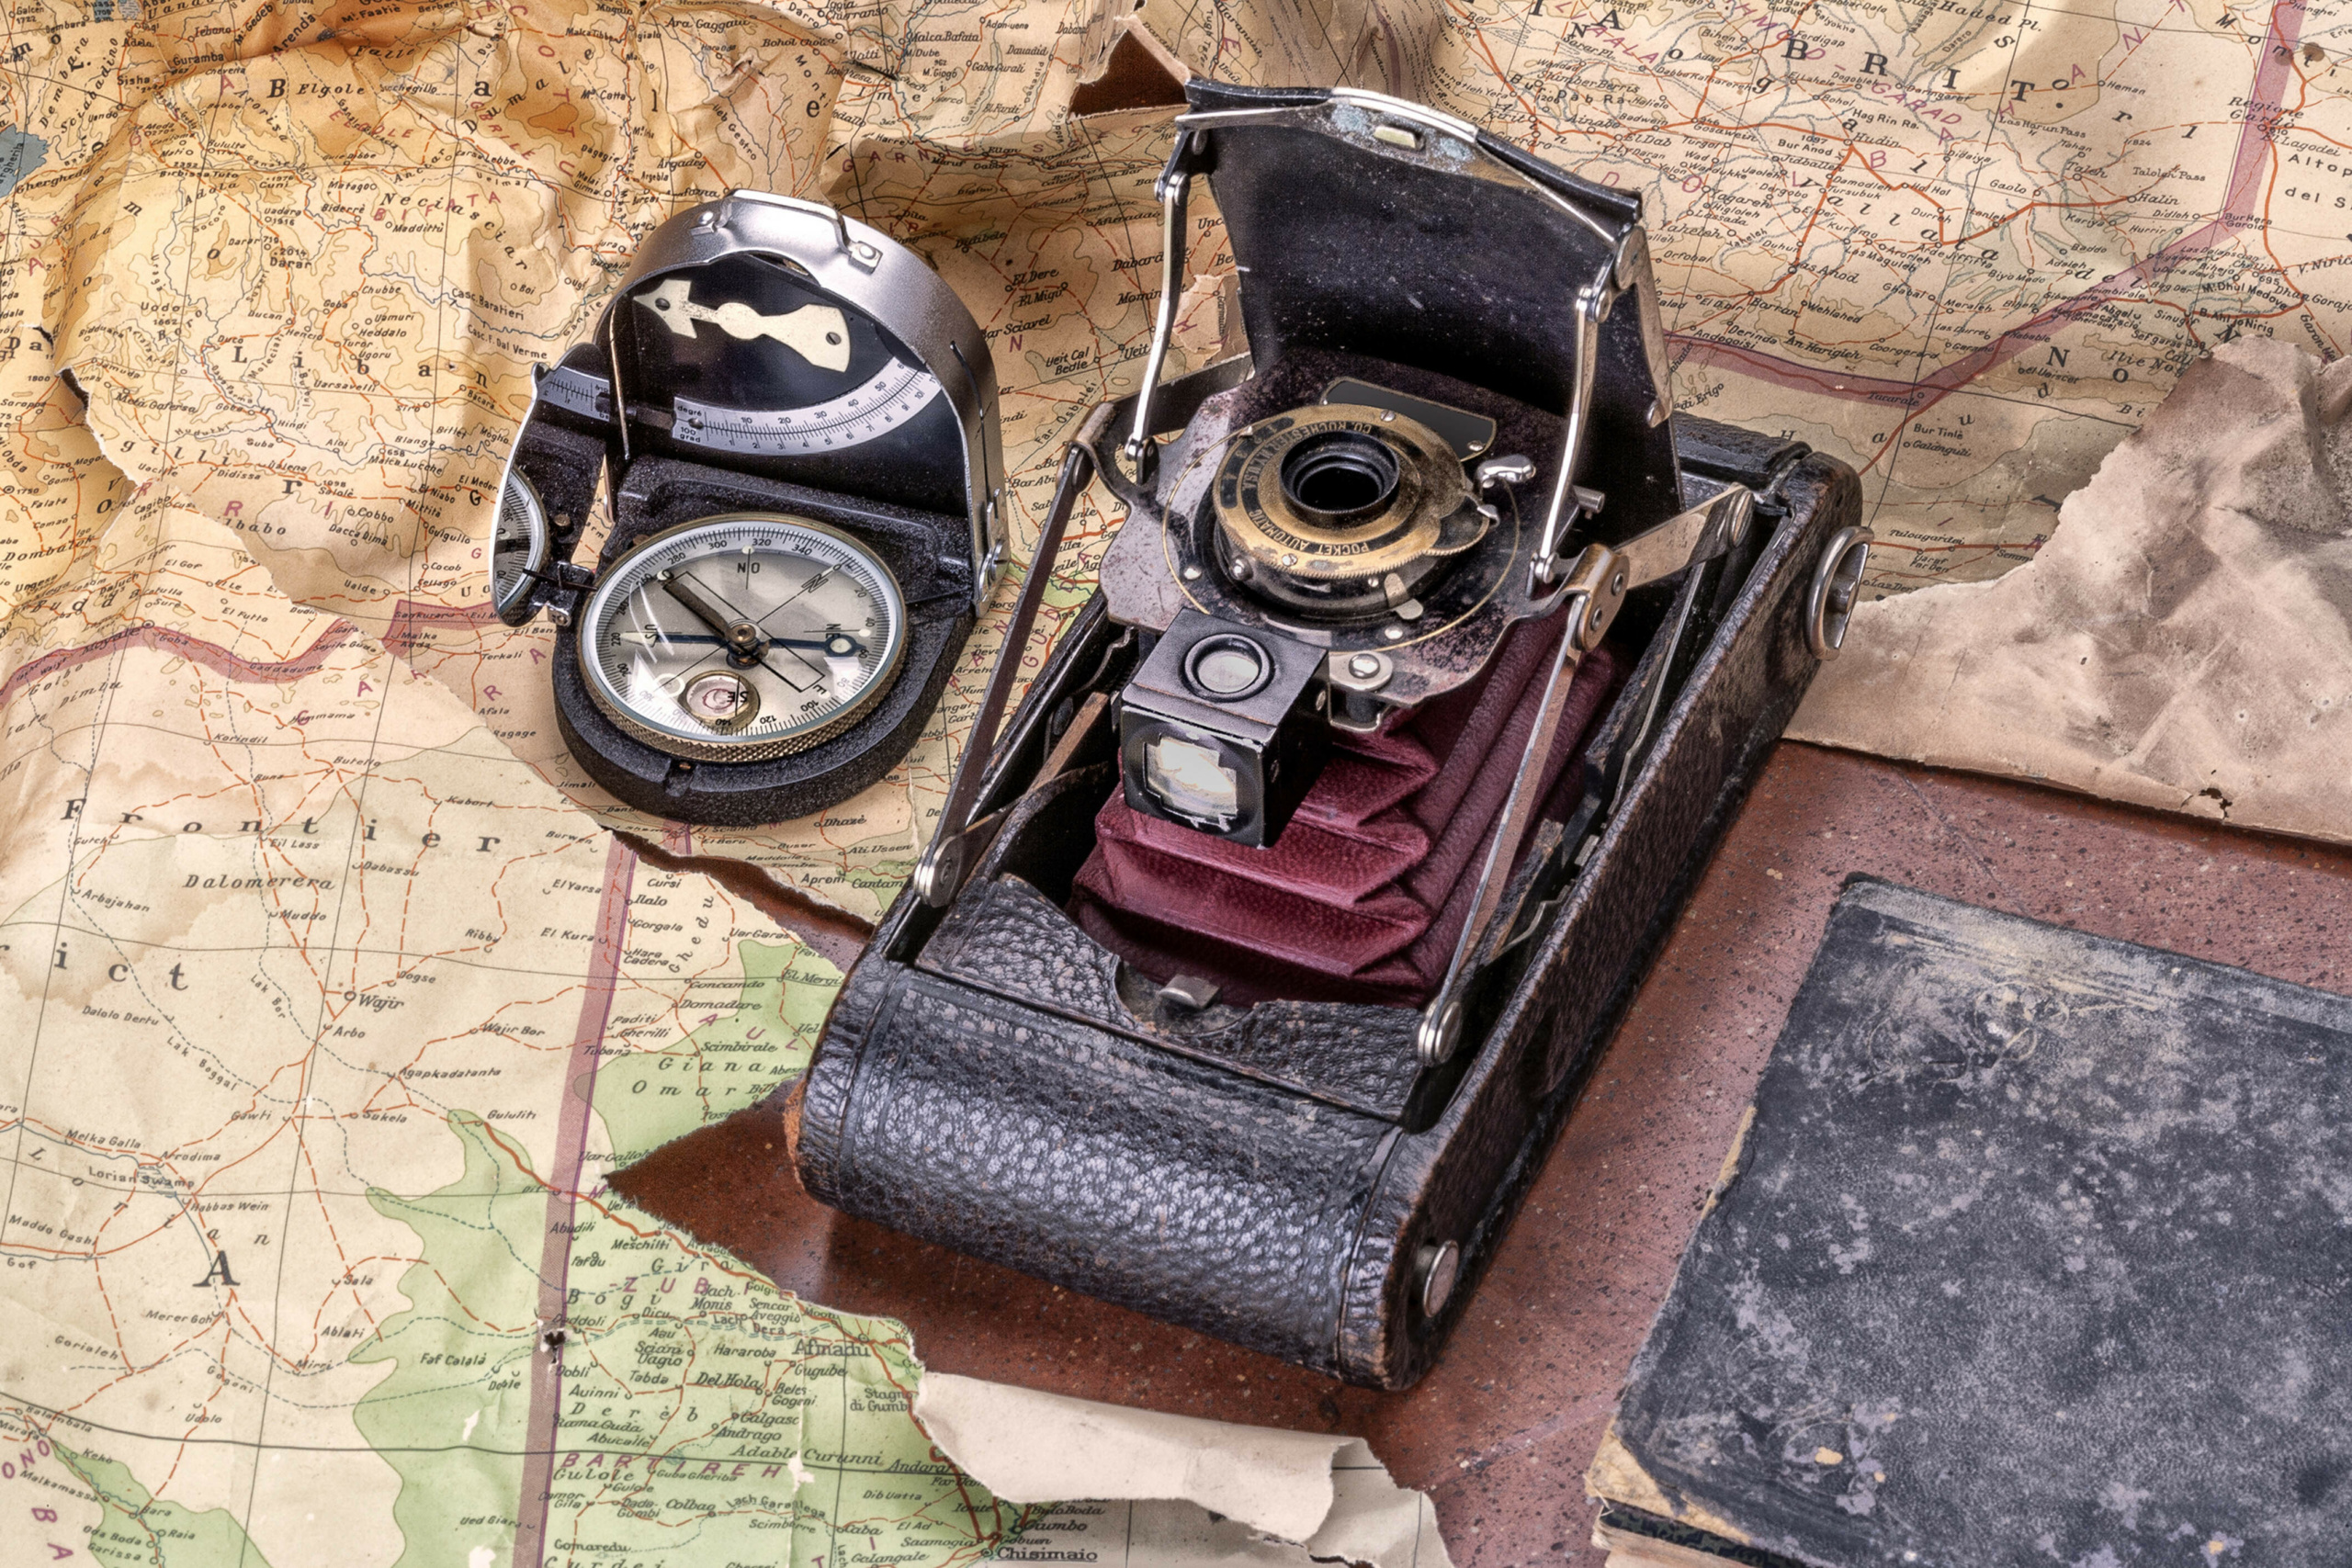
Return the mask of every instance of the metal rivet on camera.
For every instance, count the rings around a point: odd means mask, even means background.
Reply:
[[[1394,673],[1394,663],[1386,655],[1372,650],[1362,650],[1350,655],[1331,654],[1328,666],[1329,679],[1341,693],[1365,694],[1378,691],[1388,683]]]
[[[944,833],[935,838],[920,858],[911,883],[919,899],[934,908],[944,907],[961,886],[966,848],[961,833]]]
[[[1198,581],[1203,576],[1202,569],[1196,564],[1189,564],[1182,569],[1181,575],[1185,581]]]
[[[1426,1244],[1419,1248],[1416,1258],[1417,1294],[1420,1311],[1424,1317],[1433,1318],[1441,1313],[1450,1298],[1459,1275],[1461,1250],[1455,1242],[1450,1240],[1440,1244]]]
[[[1462,1007],[1458,1000],[1444,1001],[1434,1012],[1425,1010],[1417,1031],[1417,1055],[1424,1066],[1438,1066],[1451,1059],[1460,1043],[1463,1020]]]
[[[1401,641],[1406,635],[1403,627],[1392,625],[1383,627],[1380,635],[1385,641]]]

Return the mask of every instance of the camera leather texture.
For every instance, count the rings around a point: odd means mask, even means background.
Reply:
[[[958,902],[917,961],[928,972],[1070,1018],[1087,1021],[1169,1050],[1346,1109],[1393,1121],[1403,1115],[1421,1071],[1412,1051],[1412,1022],[1393,1009],[1363,1005],[1316,1005],[1277,1000],[1239,1008],[1220,1001],[1194,1010],[1157,1004],[1148,983],[1138,983],[1113,952],[1073,938],[1070,919],[1031,885],[1008,873],[992,877]]]

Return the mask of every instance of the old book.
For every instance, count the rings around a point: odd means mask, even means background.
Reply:
[[[2352,999],[1857,878],[1840,898],[1732,1155],[1628,1381],[1620,1413],[1588,1478],[1614,1568],[1710,1568],[1721,1562],[1918,1567],[2352,1564]]]

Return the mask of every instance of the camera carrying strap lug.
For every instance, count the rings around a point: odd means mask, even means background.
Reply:
[[[1478,888],[1443,979],[1424,1011],[1416,1040],[1421,1061],[1433,1066],[1449,1059],[1460,1044],[1468,991],[1492,954],[1498,918],[1542,793],[1540,759],[1549,756],[1568,692],[1583,655],[1600,645],[1627,592],[1723,556],[1746,534],[1755,497],[1745,486],[1734,485],[1614,549],[1597,544],[1586,547],[1565,577],[1560,640],[1520,768],[1481,869]]]

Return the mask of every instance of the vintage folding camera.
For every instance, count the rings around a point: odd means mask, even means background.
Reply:
[[[1358,1383],[1401,1388],[1424,1371],[1547,1145],[1577,1079],[1820,660],[1835,652],[1867,553],[1852,472],[1793,442],[1671,414],[1665,343],[1636,198],[1579,179],[1442,113],[1358,91],[1248,89],[1195,81],[1164,176],[1163,292],[1143,392],[1092,411],[1068,453],[1041,547],[939,831],[842,991],[786,1122],[799,1177],[813,1195],[848,1212]],[[1250,355],[1158,385],[1181,285],[1188,190],[1204,178],[1229,231]],[[1125,512],[1089,604],[998,733],[1041,585],[1076,495],[1098,476]]]
[[[563,739],[596,783],[639,810],[691,821],[744,826],[809,815],[879,780],[907,751],[925,723],[1002,558],[1001,462],[994,374],[984,339],[967,310],[916,254],[817,202],[740,190],[677,215],[650,233],[590,340],[542,368],[502,483],[492,558],[492,604],[509,625],[548,613],[560,629],[550,677]],[[593,572],[571,561],[602,481],[609,485],[613,525]]]

